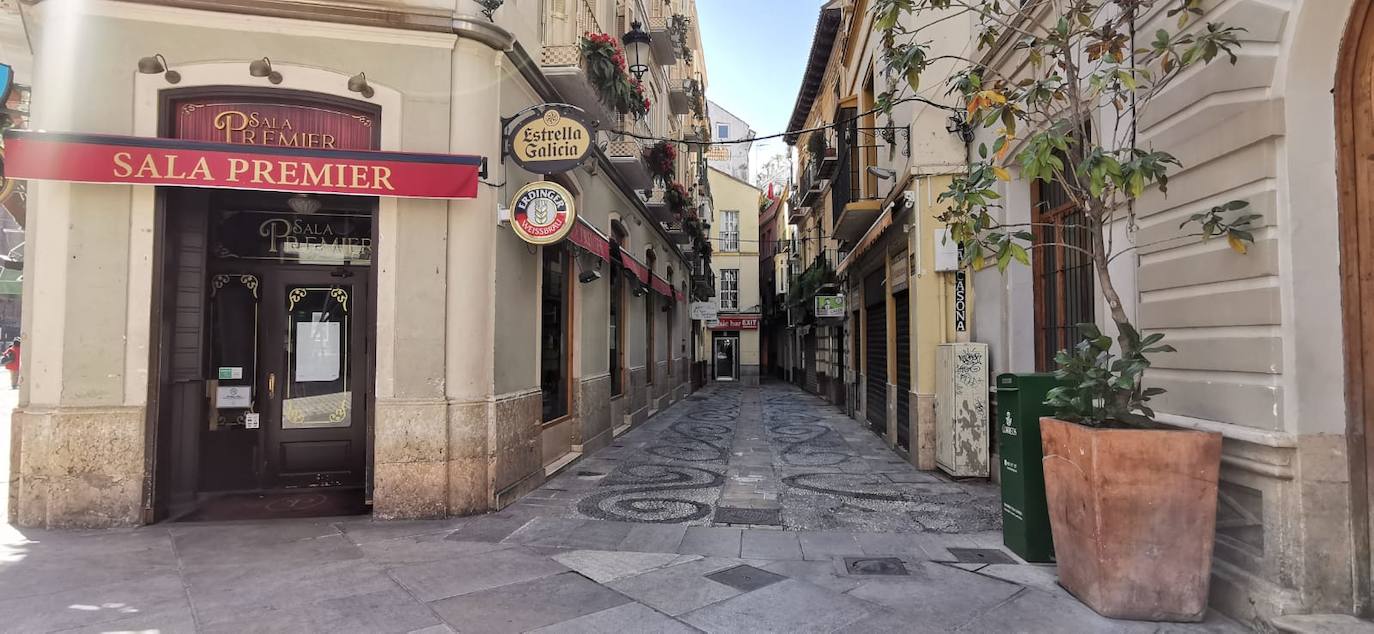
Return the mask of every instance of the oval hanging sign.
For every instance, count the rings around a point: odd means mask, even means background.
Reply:
[[[572,194],[556,183],[547,181],[536,181],[526,185],[516,192],[511,205],[511,228],[525,241],[537,245],[551,244],[562,240],[573,228],[577,216]]]
[[[533,173],[548,174],[562,173],[575,168],[587,157],[592,147],[593,133],[577,111],[570,108],[550,106],[534,113],[516,126],[506,138],[507,154],[522,168]]]

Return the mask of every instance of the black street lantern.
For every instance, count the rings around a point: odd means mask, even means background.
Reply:
[[[643,76],[648,70],[648,63],[651,53],[651,36],[646,32],[642,30],[640,21],[631,22],[631,30],[622,36],[628,70],[634,75],[636,79],[642,81]]]

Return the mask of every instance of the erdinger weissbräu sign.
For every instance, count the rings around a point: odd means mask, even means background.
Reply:
[[[274,145],[257,145],[174,139],[10,130],[6,132],[6,175],[13,178],[93,183],[227,188],[271,191],[427,198],[476,198],[482,157],[476,156],[324,149]]]
[[[511,203],[511,227],[519,237],[532,244],[551,244],[562,240],[573,228],[576,218],[575,204],[571,193],[557,183],[546,181],[536,181],[526,185],[516,192]]]
[[[592,146],[593,134],[577,110],[568,106],[546,105],[538,108],[524,119],[520,120],[506,136],[506,154],[519,166],[529,172],[548,175],[565,172],[575,168],[586,158]]]

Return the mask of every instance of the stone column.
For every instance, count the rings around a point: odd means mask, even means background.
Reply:
[[[445,394],[448,404],[448,504],[451,515],[488,511],[496,494],[492,488],[496,445],[494,418],[494,371],[495,309],[498,291],[495,287],[496,212],[500,191],[482,184],[475,199],[449,201],[448,210],[449,233],[446,296],[448,311],[444,325],[449,334],[444,350],[447,360]],[[489,156],[492,173],[488,179],[500,183],[506,179],[501,163],[499,119],[503,114],[499,91],[505,70],[503,53],[473,39],[459,39],[453,57],[455,99],[450,126],[450,144],[454,151]]]
[[[149,311],[129,309],[130,295],[143,296],[150,282],[147,269],[131,263],[130,238],[135,221],[130,209],[131,187],[35,182],[30,187],[30,206],[43,212],[29,215],[26,233],[28,248],[24,285],[22,374],[25,386],[13,418],[10,520],[22,526],[59,527],[101,527],[138,524],[142,519],[146,418],[146,389],[126,389],[129,354],[142,355],[133,366],[147,369],[146,346],[130,351],[125,342],[130,330],[147,333]],[[145,265],[148,252],[137,256]]]

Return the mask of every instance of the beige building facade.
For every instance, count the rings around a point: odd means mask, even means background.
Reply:
[[[709,166],[708,171],[714,209],[714,220],[708,232],[713,251],[711,262],[716,281],[717,321],[707,324],[711,340],[712,378],[718,381],[739,381],[746,385],[757,385],[760,377],[760,334],[761,314],[759,262],[759,212],[760,190],[728,173]]]
[[[450,199],[277,193],[272,186],[219,189],[31,180],[23,326],[25,362],[19,408],[14,417],[10,520],[22,526],[87,527],[141,524],[203,511],[225,494],[309,492],[382,518],[440,517],[499,509],[570,463],[687,395],[691,350],[686,291],[696,259],[683,253],[684,233],[640,193],[651,185],[642,153],[648,142],[618,132],[680,140],[692,127],[689,95],[705,81],[698,36],[691,2],[506,2],[488,21],[477,2],[397,2],[324,9],[312,2],[137,2],[48,0],[24,7],[35,60],[32,129],[184,144],[193,129],[180,118],[227,107],[265,113],[226,141],[291,159],[338,147],[402,155],[482,157],[485,168],[474,194]],[[503,120],[545,103],[572,103],[603,130],[590,158],[572,171],[546,176],[521,169],[503,153]],[[578,37],[590,31],[619,37],[639,24],[655,41],[643,86],[652,107],[643,119],[609,113],[579,64]],[[579,216],[571,235],[539,246],[517,236],[505,211],[521,186],[545,179],[569,193]],[[673,178],[695,184],[701,170],[684,151]]]
[[[1212,583],[1213,606],[1256,626],[1280,615],[1320,612],[1370,614],[1370,429],[1364,296],[1351,277],[1368,266],[1362,174],[1370,156],[1351,141],[1370,128],[1368,2],[1348,0],[1202,2],[1206,19],[1244,28],[1237,64],[1214,63],[1180,78],[1151,103],[1138,124],[1140,144],[1173,153],[1184,166],[1170,172],[1168,195],[1151,190],[1136,204],[1137,227],[1116,227],[1116,239],[1136,246],[1117,261],[1115,277],[1131,318],[1148,331],[1165,333],[1178,352],[1159,356],[1145,380],[1169,391],[1153,401],[1160,423],[1221,433],[1224,438]],[[1036,309],[1051,300],[1036,291],[1037,249],[1031,266],[975,272],[971,336],[990,345],[994,373],[1050,370],[1044,334],[1057,326]],[[1232,198],[1245,200],[1261,218],[1248,256],[1235,253],[1224,244],[1183,237],[1180,223],[1193,213]],[[1027,222],[1053,210],[1039,203],[1053,198],[1015,178],[1003,187],[1005,222]],[[1059,299],[1063,318],[1108,322],[1106,305],[1089,281]],[[1006,46],[987,52],[982,63],[1015,74],[1024,60]],[[1136,28],[1149,34],[1169,21],[1161,3]]]

